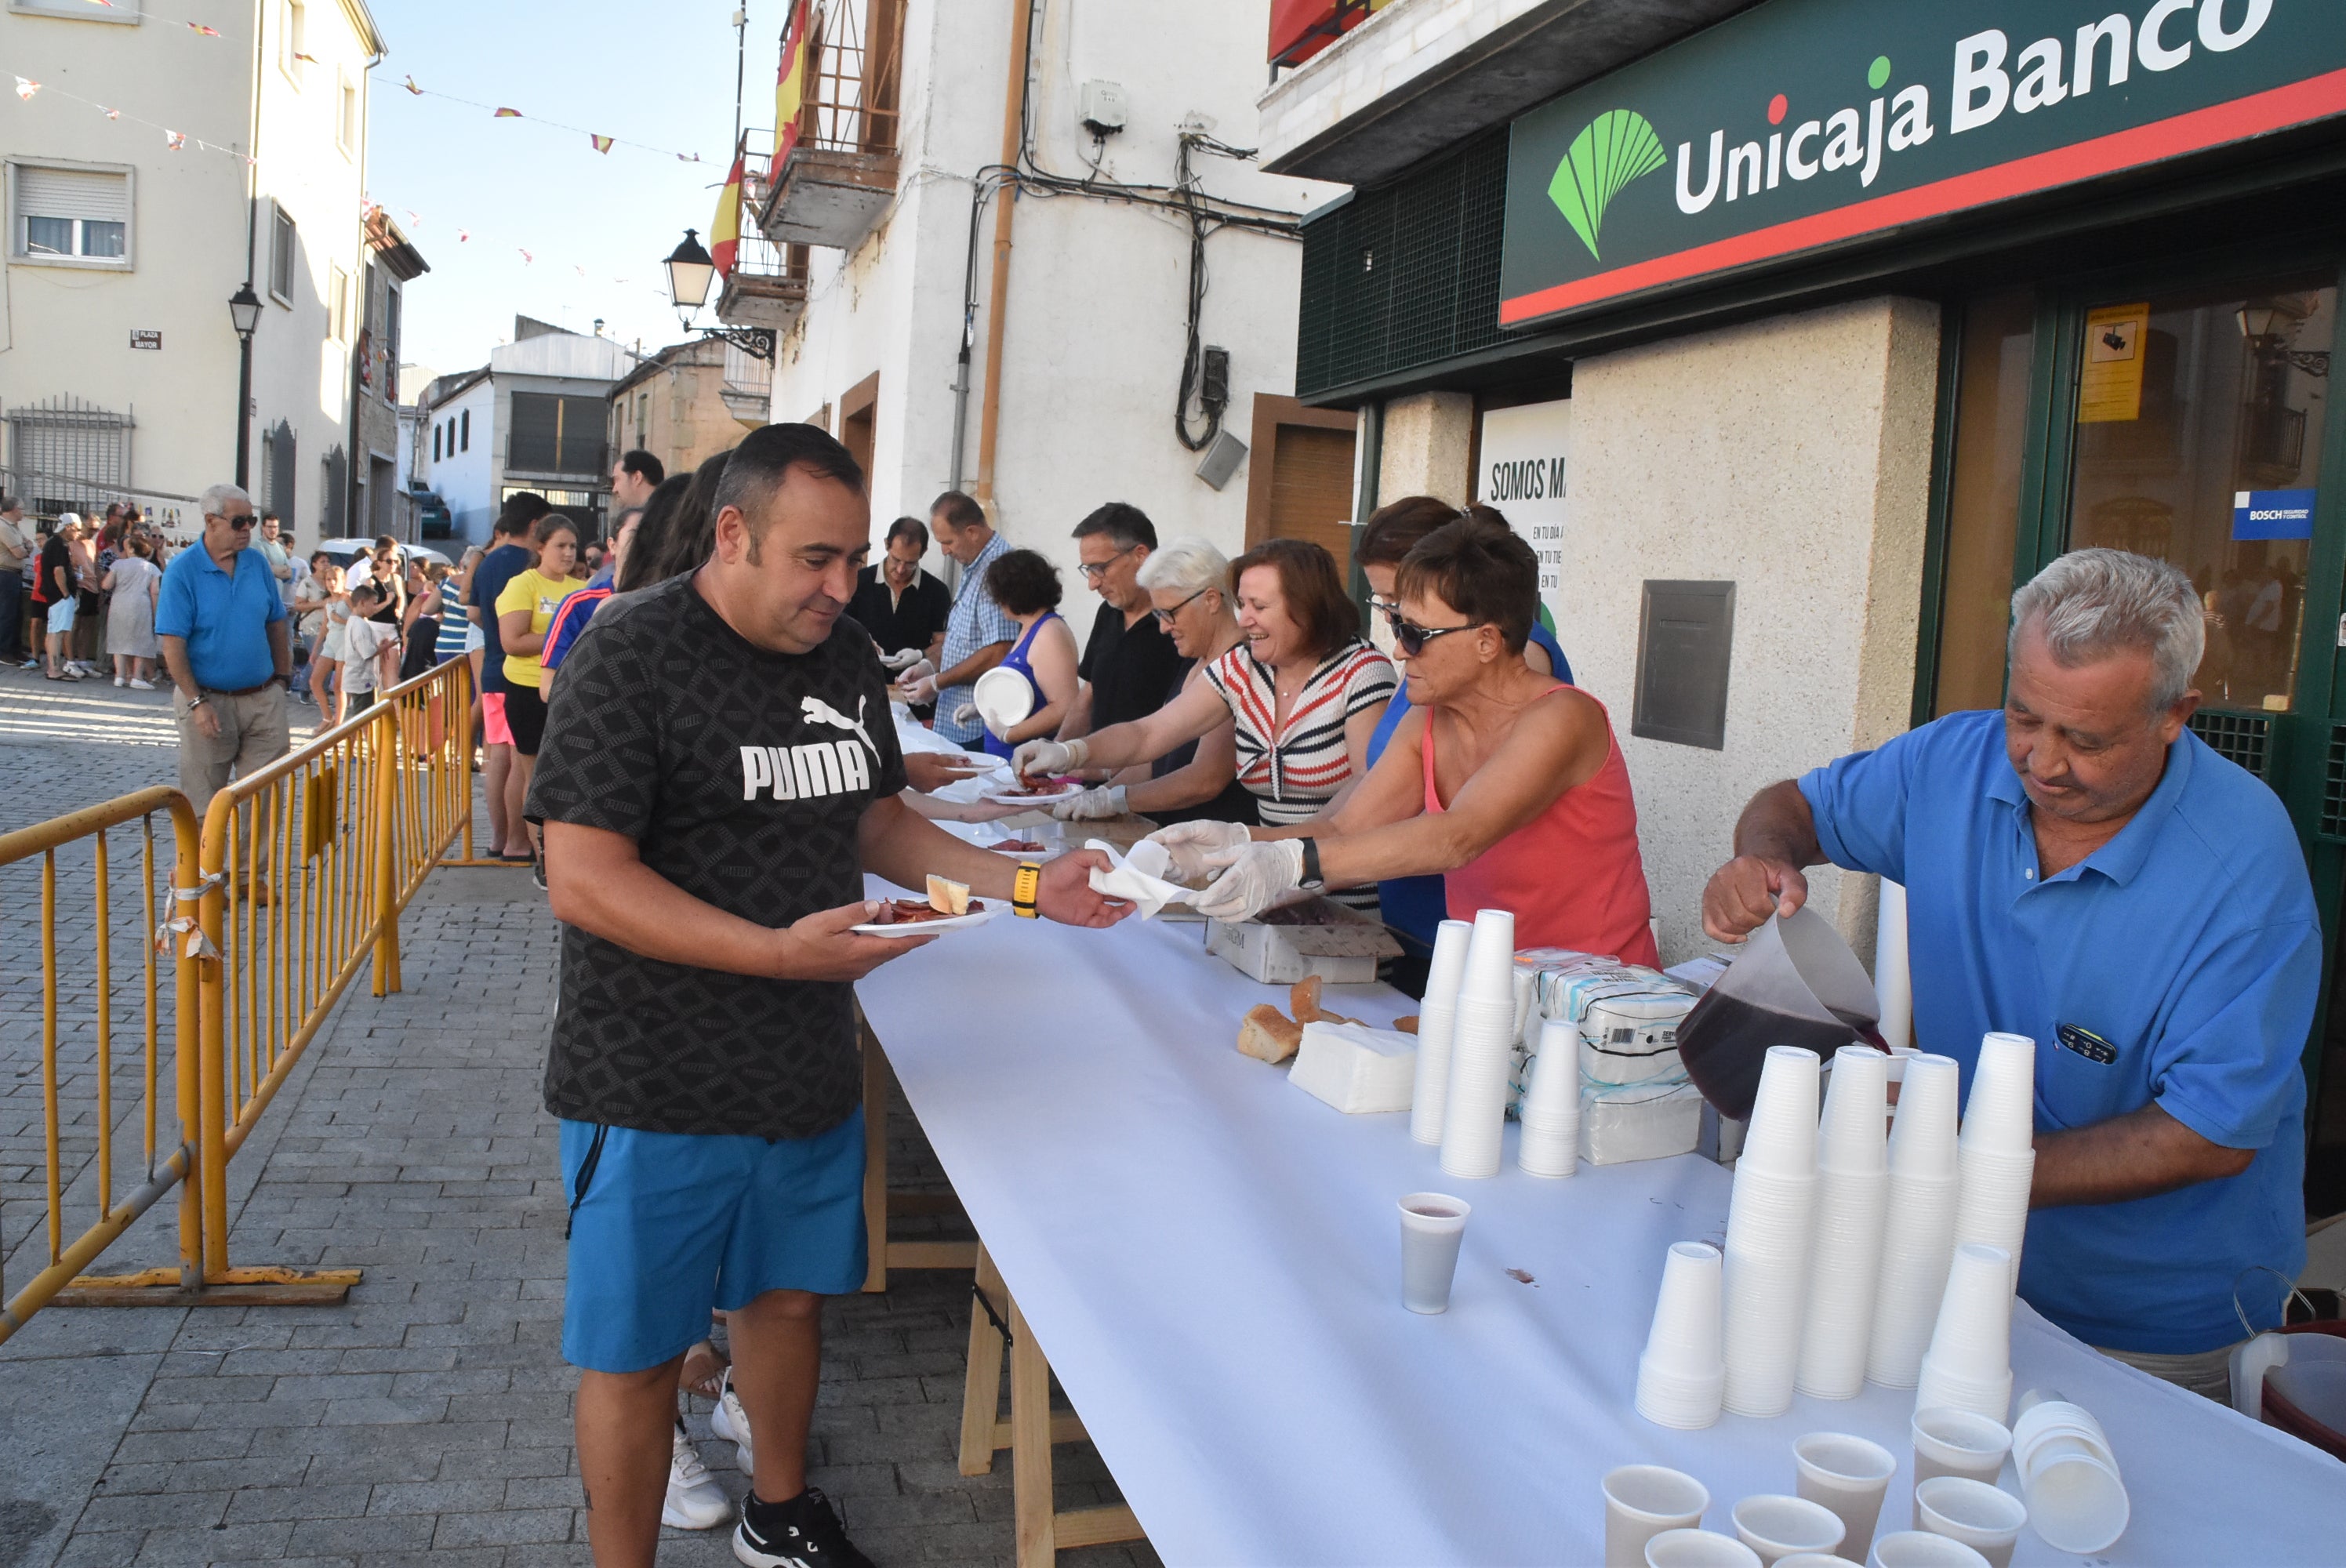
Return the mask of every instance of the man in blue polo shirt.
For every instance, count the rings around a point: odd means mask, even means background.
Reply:
[[[2188,732],[2205,631],[2192,584],[2171,565],[2097,548],[2066,555],[2014,596],[2005,710],[1956,714],[1756,796],[1736,829],[1736,858],[1713,876],[1704,896],[1705,929],[1732,942],[1807,896],[1800,868],[1825,860],[1907,885],[1917,1044],[1973,1068],[1983,1033],[2017,1032],[2036,1041],[2036,1162],[2018,1292],[2054,1323],[2121,1359],[2215,1398],[2227,1397],[2229,1349],[2243,1336],[2234,1298],[2260,1328],[2279,1319],[2272,1269],[2293,1280],[2305,1262],[2301,1066],[2322,967],[2320,932],[2304,860],[2284,807],[2270,789]]]
[[[179,783],[199,815],[231,777],[243,778],[287,753],[291,744],[286,708],[291,657],[289,616],[266,555],[251,545],[256,514],[246,491],[223,484],[206,490],[200,499],[204,520],[201,546],[180,551],[165,569],[158,590],[154,626],[175,691],[174,707],[180,738]]]

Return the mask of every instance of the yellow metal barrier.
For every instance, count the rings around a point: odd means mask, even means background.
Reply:
[[[452,843],[470,835],[472,788],[469,666],[454,660],[384,693],[374,706],[215,796],[200,825],[177,789],[155,789],[0,838],[0,867],[39,854],[43,859],[44,1067],[49,1266],[0,1311],[0,1342],[43,1305],[216,1305],[339,1301],[359,1272],[229,1266],[227,1168],[362,963],[372,961],[374,995],[400,990],[398,915]],[[69,1247],[63,1244],[64,1174],[57,1094],[59,970],[55,931],[56,850],[84,838],[95,840],[99,1220]],[[112,1023],[107,829],[148,820],[148,971],[146,988],[146,1182],[118,1201],[112,1195]],[[183,1183],[179,1267],[102,1278],[76,1276],[175,1183]],[[156,944],[170,964],[178,1147],[157,1150],[158,1000]],[[164,812],[174,825],[172,919],[155,920],[152,817]]]

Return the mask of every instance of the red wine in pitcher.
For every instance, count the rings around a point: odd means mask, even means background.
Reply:
[[[1765,1008],[1724,993],[1715,985],[1698,1001],[1678,1030],[1678,1045],[1683,1065],[1698,1090],[1726,1117],[1749,1120],[1770,1047],[1792,1045],[1811,1051],[1828,1064],[1841,1046],[1855,1043],[1887,1049],[1872,1023],[1835,1012],[1829,1021]]]

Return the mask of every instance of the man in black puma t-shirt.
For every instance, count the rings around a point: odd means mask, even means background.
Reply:
[[[821,1296],[859,1289],[865,1269],[853,982],[924,942],[860,935],[849,929],[886,912],[861,897],[866,871],[914,889],[934,871],[1028,913],[1083,925],[1109,925],[1127,911],[1089,890],[1096,854],[1066,855],[1036,873],[943,833],[901,802],[905,779],[879,668],[864,633],[843,615],[870,546],[862,473],[843,447],[814,426],[780,424],[754,431],[731,454],[717,497],[712,558],[695,573],[607,603],[567,657],[548,717],[527,813],[544,823],[549,897],[564,929],[564,972],[545,1089],[548,1108],[563,1120],[564,1188],[573,1208],[563,1348],[582,1370],[575,1417],[592,1546],[602,1562],[651,1561],[673,1439],[677,1369],[716,1308],[729,1312],[736,1390],[749,1416],[755,1475],[733,1545],[744,1563],[864,1563],[803,1472],[819,1372]]]

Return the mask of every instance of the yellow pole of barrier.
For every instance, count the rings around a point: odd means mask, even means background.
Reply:
[[[403,751],[397,703],[379,703],[384,711],[376,736],[373,839],[376,921],[372,992],[377,998],[402,990],[398,943],[399,872],[396,859],[398,790]]]
[[[163,934],[170,939],[174,974],[174,1063],[177,1106],[183,1145],[198,1154],[181,1186],[179,1285],[188,1292],[200,1288],[204,1278],[205,1198],[201,1152],[209,1146],[203,1138],[201,1066],[203,1056],[201,1024],[203,964],[189,934],[166,927]],[[199,906],[196,894],[202,886],[199,832],[191,809],[183,798],[177,798],[170,811],[175,848],[171,919],[184,918]]]
[[[199,852],[201,896],[198,906],[203,949],[198,960],[200,997],[198,1051],[199,1125],[197,1141],[203,1232],[202,1275],[206,1283],[225,1280],[228,1267],[227,1133],[226,987],[230,979],[223,955],[226,921],[225,867],[235,820],[233,799],[226,791],[215,796],[205,817]]]

